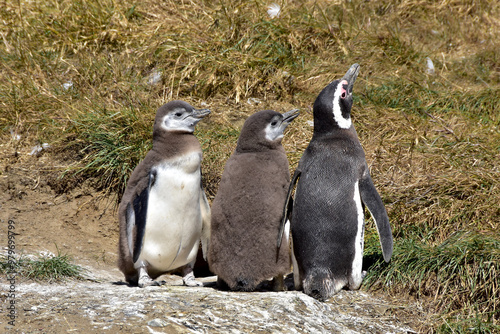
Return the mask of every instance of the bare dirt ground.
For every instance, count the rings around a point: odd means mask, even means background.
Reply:
[[[3,253],[7,245],[7,221],[14,221],[16,233],[15,250],[17,254],[36,255],[46,251],[71,255],[75,263],[87,269],[85,280],[69,280],[58,282],[35,282],[18,277],[15,286],[16,317],[15,326],[9,325],[7,306],[11,300],[7,295],[9,287],[6,277],[0,277],[1,292],[0,332],[19,333],[246,333],[254,332],[271,333],[417,333],[428,331],[429,315],[423,307],[414,301],[403,301],[383,295],[374,295],[361,291],[343,291],[326,303],[321,303],[297,291],[240,293],[218,291],[212,287],[216,277],[202,278],[207,286],[198,288],[183,287],[181,277],[164,275],[167,285],[142,289],[127,286],[120,281],[124,278],[116,267],[118,231],[113,198],[96,192],[86,180],[62,192],[57,179],[61,169],[71,162],[60,158],[49,149],[37,156],[29,154],[36,143],[30,142],[17,143],[5,137],[0,148],[0,238]]]

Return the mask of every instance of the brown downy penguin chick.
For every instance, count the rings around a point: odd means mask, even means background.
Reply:
[[[207,109],[195,109],[184,101],[171,101],[158,109],[155,120],[153,132],[153,146],[144,159],[134,170],[128,182],[119,207],[119,221],[120,229],[118,265],[128,283],[142,287],[150,285],[160,285],[154,279],[165,273],[177,270],[182,272],[184,285],[198,286],[202,284],[195,281],[192,268],[197,255],[200,239],[205,253],[209,239],[210,223],[210,209],[202,186],[200,165],[202,158],[201,146],[193,134],[196,124],[211,111]]]
[[[289,272],[291,267],[288,247],[282,247],[280,252],[276,254],[276,241],[290,177],[287,157],[281,142],[284,130],[292,120],[299,115],[296,109],[283,114],[270,110],[264,110],[251,115],[244,124],[238,140],[236,149],[226,163],[217,194],[212,205],[211,239],[208,260],[211,269],[218,277],[219,288],[227,286],[232,290],[253,291],[261,282],[274,277],[274,290],[283,290],[283,275]],[[288,244],[288,239],[282,241]]]

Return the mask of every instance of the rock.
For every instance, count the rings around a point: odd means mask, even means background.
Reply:
[[[165,321],[161,319],[157,318],[148,322],[148,326],[155,327],[164,327],[168,325],[168,322]]]
[[[231,292],[214,289],[215,277],[201,278],[206,287],[183,287],[181,277],[165,275],[168,284],[158,287],[137,288],[105,278],[101,282],[72,280],[58,283],[21,283],[16,288],[16,304],[18,316],[14,332],[21,332],[30,329],[34,322],[40,328],[45,328],[52,332],[64,332],[73,328],[92,328],[97,331],[108,330],[123,333],[137,333],[139,328],[146,328],[145,333],[249,333],[254,332],[277,333],[302,333],[306,332],[329,333],[413,333],[413,329],[403,322],[408,320],[405,316],[399,321],[392,311],[404,307],[391,303],[362,291],[342,291],[327,302],[320,302],[298,291],[276,292],[263,291],[253,292]],[[3,281],[0,285],[2,290],[7,289],[7,282]],[[94,275],[103,277],[98,270],[94,270]],[[6,307],[7,299],[3,299],[1,307]]]

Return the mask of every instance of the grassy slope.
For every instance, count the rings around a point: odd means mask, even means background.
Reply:
[[[493,330],[500,320],[498,231],[500,223],[500,191],[498,183],[500,148],[499,114],[500,106],[500,5],[495,0],[465,1],[323,1],[283,2],[280,18],[269,19],[264,1],[175,2],[91,1],[50,0],[39,2],[5,2],[0,8],[2,42],[0,46],[0,130],[6,139],[13,133],[72,152],[77,159],[65,174],[67,179],[84,176],[96,176],[96,185],[121,192],[130,173],[151,145],[151,124],[157,107],[170,99],[183,98],[198,107],[204,101],[214,111],[208,121],[201,122],[197,134],[204,146],[204,173],[208,194],[213,198],[225,161],[233,150],[243,118],[258,109],[273,108],[281,112],[296,106],[305,111],[293,124],[283,141],[293,170],[311,136],[309,111],[317,93],[330,81],[342,75],[353,62],[361,63],[361,73],[355,87],[354,120],[377,186],[389,212],[395,236],[395,254],[389,266],[375,261],[366,284],[404,295],[410,293],[429,301],[441,315],[435,325],[445,321],[442,331]],[[373,226],[368,224],[365,255],[376,260],[380,252]],[[434,60],[435,74],[426,73],[426,56]],[[247,98],[258,98],[262,103],[249,106]],[[156,84],[151,81],[156,74],[161,78]],[[73,83],[70,89],[63,88],[64,83]]]

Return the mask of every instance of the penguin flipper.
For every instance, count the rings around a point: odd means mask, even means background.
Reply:
[[[298,169],[296,169],[290,183],[286,199],[283,210],[283,214],[281,219],[277,242],[277,248],[279,252],[279,248],[280,249],[286,221],[290,219],[293,209],[293,202],[292,193],[296,183],[301,175],[301,171]]]
[[[206,197],[203,186],[201,188],[200,205],[202,220],[202,231],[201,238],[203,258],[207,260],[209,244],[211,232],[211,211],[210,206]]]
[[[128,206],[127,209],[127,219],[129,216],[129,211],[133,211],[134,222],[133,222],[136,229],[135,238],[132,251],[133,259],[134,264],[138,259],[142,249],[143,241],[145,233],[147,213],[148,208],[149,194],[151,189],[154,184],[156,177],[156,171],[152,170],[149,174],[148,187],[143,190],[137,197],[135,197],[132,203],[132,207]],[[127,226],[129,226],[129,222],[127,220]]]
[[[388,216],[384,205],[379,194],[376,189],[370,176],[367,168],[365,174],[359,182],[359,189],[362,201],[368,209],[376,224],[382,249],[384,260],[389,263],[393,250],[393,241],[391,229]]]

